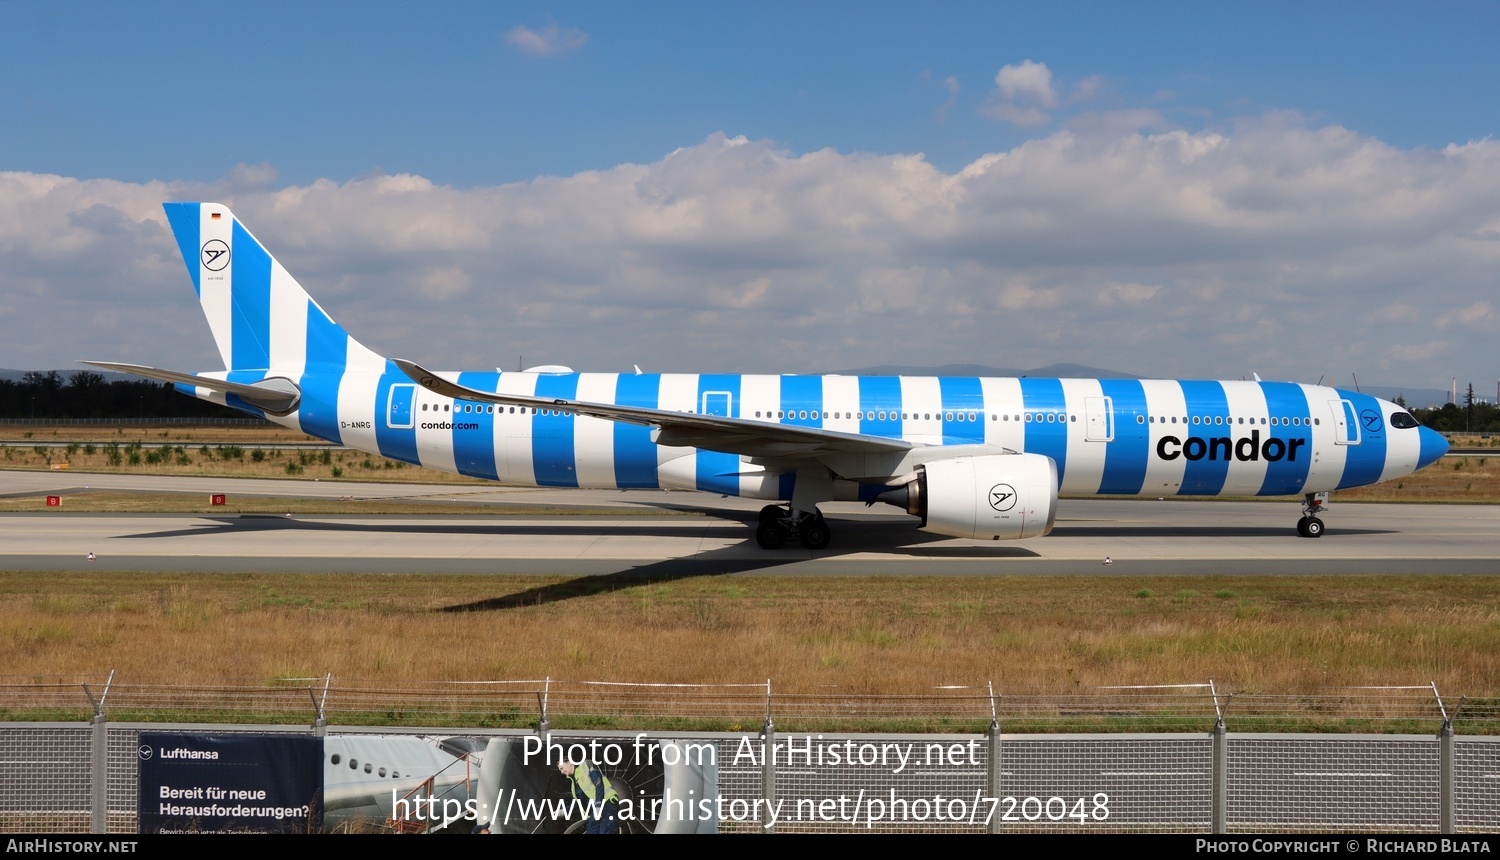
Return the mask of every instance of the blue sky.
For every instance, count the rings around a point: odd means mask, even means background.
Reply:
[[[0,367],[68,366],[76,357],[101,357],[209,368],[215,355],[151,198],[215,196],[231,206],[316,296],[371,346],[452,367],[512,363],[516,354],[589,369],[804,371],[883,363],[1036,366],[1069,360],[1151,375],[1273,375],[1307,381],[1354,372],[1370,382],[1438,387],[1454,374],[1486,391],[1496,375],[1499,188],[1500,62],[1493,57],[1500,7],[1494,4],[585,3],[47,3],[0,1],[0,243]],[[453,216],[473,241],[411,239],[411,225]],[[83,321],[99,354],[79,356],[65,333]],[[157,318],[132,318],[134,306],[158,293]],[[414,294],[428,301],[408,314],[390,310]],[[165,348],[153,324],[181,332]]]
[[[1111,106],[1155,108],[1188,128],[1272,110],[1298,111],[1402,147],[1434,147],[1493,135],[1500,115],[1500,64],[1493,57],[1500,5],[1476,3],[1431,6],[1405,3],[1245,4],[756,3],[540,4],[516,3],[175,3],[0,2],[0,67],[16,86],[4,87],[0,152],[16,167],[85,178],[212,180],[240,163],[273,163],[284,181],[348,180],[371,170],[418,173],[438,183],[471,186],[649,161],[717,131],[773,140],[795,151],[921,152],[948,170],[1026,137],[977,113],[1000,66],[1032,59],[1066,82],[1102,76]],[[582,32],[584,44],[547,58],[527,55],[504,38],[516,27]],[[960,88],[950,108],[943,82],[952,77]]]

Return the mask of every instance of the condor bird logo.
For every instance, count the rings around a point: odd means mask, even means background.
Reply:
[[[1012,486],[1002,483],[992,487],[989,492],[989,503],[993,510],[1000,512],[1011,510],[1016,501],[1016,492]]]
[[[202,262],[203,266],[211,271],[220,271],[228,265],[230,258],[230,248],[223,240],[213,239],[203,245],[201,251]]]

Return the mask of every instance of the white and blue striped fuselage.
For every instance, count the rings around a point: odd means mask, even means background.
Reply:
[[[1415,425],[1400,406],[1368,395],[1326,387],[1281,382],[940,377],[466,372],[444,375],[470,388],[490,392],[705,414],[905,440],[920,446],[983,445],[1046,456],[1056,462],[1061,492],[1074,495],[1297,495],[1367,485],[1407,474],[1439,458],[1448,447],[1439,434]],[[552,410],[454,400],[425,390],[393,366],[381,372],[309,373],[296,380],[304,395],[298,411],[272,420],[331,441],[413,464],[516,484],[556,487],[689,489],[761,499],[790,500],[796,475],[740,455],[655,444],[652,428]],[[873,499],[886,485],[841,486],[837,497]]]

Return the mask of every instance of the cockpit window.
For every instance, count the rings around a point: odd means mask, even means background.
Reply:
[[[1407,412],[1395,412],[1390,417],[1390,423],[1393,428],[1402,429],[1407,429],[1419,426],[1415,418]]]

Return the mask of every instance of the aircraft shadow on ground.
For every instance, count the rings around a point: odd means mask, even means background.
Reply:
[[[829,548],[813,552],[793,546],[777,551],[752,550],[756,554],[746,557],[746,543],[752,541],[756,512],[685,504],[652,504],[665,510],[703,514],[719,521],[685,526],[667,523],[537,522],[368,523],[258,515],[239,515],[209,518],[212,525],[196,524],[187,528],[120,536],[124,538],[190,537],[260,532],[399,533],[436,536],[477,535],[558,536],[634,536],[742,538],[740,542],[693,555],[643,563],[626,570],[578,577],[505,594],[441,607],[438,612],[501,611],[555,603],[639,586],[744,573],[772,572],[816,558],[826,559],[868,552],[910,558],[997,560],[1038,558],[1038,552],[1014,543],[943,545],[949,538],[917,531],[914,522],[884,517],[830,518],[835,540]],[[1063,525],[1054,528],[1054,537],[1283,538],[1293,531],[1285,527],[1205,525],[1201,526],[1097,525]],[[1322,541],[1344,536],[1391,534],[1394,530],[1342,528],[1328,531]]]
[[[925,534],[906,527],[892,528],[890,522],[847,521],[829,517],[837,543],[817,552],[792,547],[745,558],[743,543],[691,556],[648,563],[624,571],[576,578],[503,595],[442,607],[441,612],[499,611],[541,605],[615,591],[624,588],[741,573],[769,573],[783,567],[803,563],[814,557],[822,559],[865,552],[940,558],[1016,558],[1037,556],[1031,550],[1014,546],[925,547],[921,545],[949,540],[942,536]],[[746,518],[748,526],[755,519],[752,511]]]
[[[122,535],[120,539],[202,537],[264,533],[308,532],[430,535],[436,537],[468,535],[559,536],[655,536],[673,538],[742,538],[738,543],[684,557],[647,562],[623,571],[579,577],[505,595],[444,607],[441,611],[492,611],[540,605],[643,585],[750,572],[768,572],[816,558],[823,559],[864,552],[912,557],[1000,559],[1034,557],[1037,553],[1012,545],[934,546],[950,539],[917,531],[914,523],[889,518],[829,519],[834,531],[834,543],[824,550],[812,551],[793,545],[778,551],[751,549],[754,555],[746,557],[747,543],[752,542],[756,513],[685,505],[662,506],[677,512],[706,513],[719,521],[699,524],[633,523],[626,525],[590,521],[506,523],[502,521],[434,523],[356,522],[261,515],[236,515],[206,518],[184,528]]]

